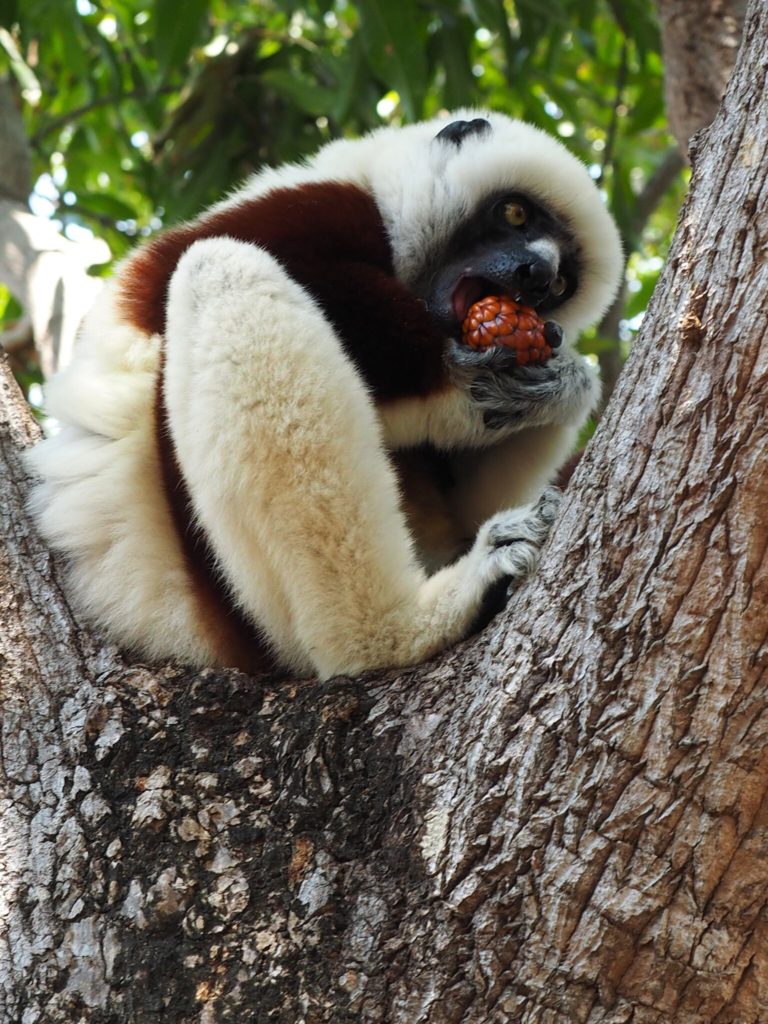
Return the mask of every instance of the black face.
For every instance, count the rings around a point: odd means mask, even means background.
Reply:
[[[447,334],[454,334],[460,327],[471,305],[487,295],[507,296],[536,309],[539,315],[549,314],[574,294],[578,284],[578,248],[563,224],[539,204],[520,192],[493,196],[457,231],[448,244],[439,265],[429,269],[422,278],[418,292],[427,302],[430,311]]]

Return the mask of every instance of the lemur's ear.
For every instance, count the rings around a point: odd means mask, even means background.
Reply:
[[[435,138],[439,140],[451,143],[458,148],[469,137],[476,135],[484,135],[492,131],[489,121],[482,118],[475,118],[469,121],[463,120],[452,121],[438,132]]]

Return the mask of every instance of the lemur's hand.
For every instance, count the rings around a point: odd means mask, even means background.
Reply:
[[[546,363],[519,366],[513,351],[502,346],[492,347],[479,352],[451,339],[448,344],[446,358],[452,378],[467,391],[473,403],[482,409],[485,426],[490,430],[514,429],[551,423],[566,423],[581,419],[596,405],[600,395],[600,386],[597,368],[591,366],[584,358],[568,349],[560,349]]]
[[[483,604],[474,622],[473,629],[481,628],[506,605],[514,590],[535,570],[540,558],[540,549],[547,538],[562,501],[562,493],[557,487],[547,487],[534,504],[498,512],[482,525],[469,556],[477,559],[480,564],[479,574],[487,580]]]

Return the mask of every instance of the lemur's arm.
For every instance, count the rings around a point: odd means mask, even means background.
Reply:
[[[451,350],[457,361],[460,375],[482,414],[486,429],[484,446],[459,452],[453,459],[455,485],[451,505],[464,530],[471,533],[489,516],[499,510],[528,502],[549,483],[575,446],[579,431],[599,401],[600,383],[597,370],[569,348],[562,349],[546,365],[504,372],[504,352],[496,353],[502,360],[484,362],[471,351],[452,344]]]

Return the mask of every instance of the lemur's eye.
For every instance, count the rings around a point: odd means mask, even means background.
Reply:
[[[504,217],[511,226],[519,227],[525,224],[528,218],[528,213],[525,207],[519,202],[514,201],[505,204],[504,209]]]
[[[550,288],[550,292],[553,296],[558,297],[562,295],[565,291],[567,286],[566,278],[562,275],[558,275],[555,279]]]

